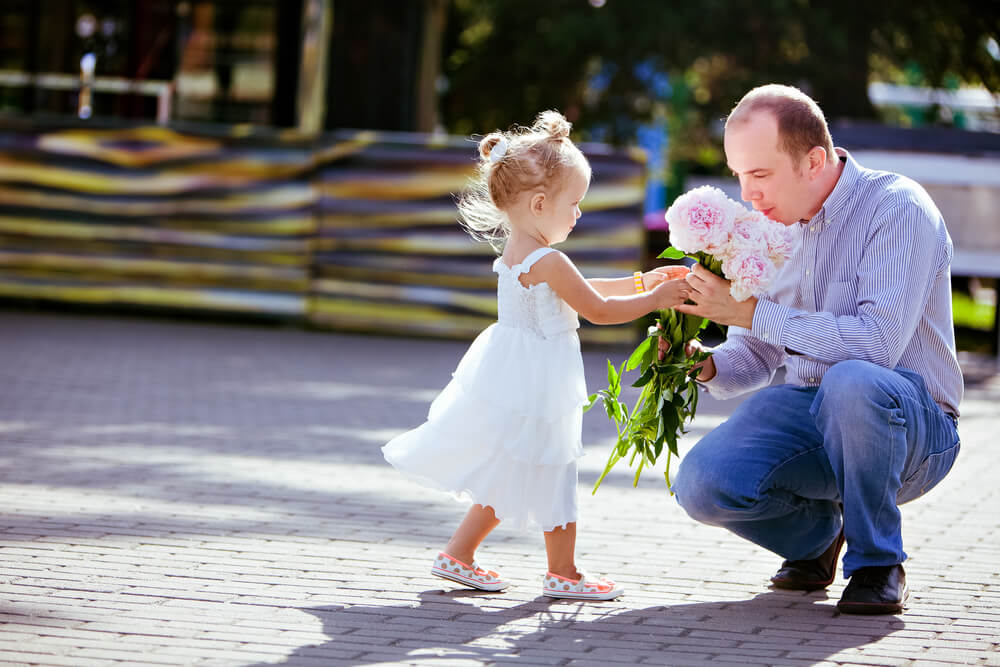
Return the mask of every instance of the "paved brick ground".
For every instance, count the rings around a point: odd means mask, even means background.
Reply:
[[[0,321],[0,663],[60,665],[150,664],[241,665],[429,664],[454,665],[513,662],[535,664],[1000,665],[1000,493],[997,488],[1000,380],[976,365],[963,407],[963,451],[951,476],[928,496],[904,507],[911,601],[905,615],[861,619],[834,613],[844,581],[821,593],[769,591],[766,583],[779,558],[719,530],[695,524],[675,505],[654,473],[633,490],[625,469],[612,475],[595,497],[587,492],[603,462],[613,428],[599,414],[586,415],[579,554],[590,569],[615,575],[629,587],[623,600],[600,604],[551,602],[539,595],[545,561],[541,536],[499,528],[479,555],[516,583],[506,594],[485,594],[452,589],[427,574],[429,563],[464,511],[458,504],[404,481],[382,462],[378,448],[392,435],[420,421],[466,344],[370,338],[278,328],[2,311]],[[733,406],[705,400],[691,438],[714,426]],[[603,379],[605,350],[586,352],[591,388]]]

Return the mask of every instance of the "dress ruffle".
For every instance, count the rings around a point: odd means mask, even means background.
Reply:
[[[463,357],[453,375],[466,392],[482,400],[491,410],[513,415],[534,416],[541,418],[551,418],[578,410],[586,404],[588,399],[579,339],[574,331],[547,338],[542,338],[518,328],[494,323],[479,334]]]
[[[576,460],[563,464],[527,464],[509,456],[503,447],[496,447],[486,456],[479,447],[468,447],[469,439],[478,437],[475,433],[456,434],[440,423],[429,421],[416,429],[405,433],[390,442],[382,450],[386,460],[405,476],[418,484],[450,493],[457,500],[490,506],[504,523],[517,529],[539,528],[545,532],[577,520],[578,514],[576,491],[578,476]],[[440,443],[431,456],[427,455],[424,445],[427,441]],[[478,440],[489,439],[490,434],[484,432]]]
[[[577,520],[577,460],[582,454],[582,408],[587,401],[583,363],[576,329],[579,325],[578,316],[544,283],[525,289],[516,278],[545,252],[536,252],[512,270],[495,264],[499,270],[498,297],[499,320],[478,335],[458,364],[450,382],[432,403],[424,424],[393,439],[381,449],[387,461],[407,477],[423,485],[452,493],[455,498],[490,506],[501,520],[520,528],[535,526],[547,531]]]

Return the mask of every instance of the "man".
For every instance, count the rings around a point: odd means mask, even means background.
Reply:
[[[728,336],[701,368],[699,378],[714,396],[722,398],[757,389],[726,422],[705,436],[682,460],[674,487],[679,504],[696,520],[723,527],[788,559],[770,581],[780,589],[817,590],[832,584],[845,539],[844,576],[851,578],[837,607],[844,613],[898,613],[907,597],[899,504],[924,494],[947,474],[958,452],[957,417],[964,384],[955,351],[950,289],[952,244],[939,211],[921,186],[901,175],[864,169],[845,151],[834,147],[824,116],[814,101],[796,88],[770,84],[750,91],[731,112],[726,123],[724,143],[728,165],[740,182],[742,198],[771,219],[800,229],[801,244],[766,296],[737,303],[728,293],[728,282],[697,266],[689,276],[693,304],[677,308],[730,326]],[[785,366],[785,384],[768,386],[780,366]]]

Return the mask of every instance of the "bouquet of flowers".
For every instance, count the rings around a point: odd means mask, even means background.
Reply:
[[[618,436],[604,470],[594,487],[593,493],[619,460],[628,457],[630,467],[638,459],[633,485],[637,485],[643,466],[654,466],[666,445],[667,450],[665,478],[669,489],[671,458],[678,455],[677,441],[697,409],[698,391],[693,368],[710,355],[700,350],[688,357],[685,347],[689,341],[696,340],[708,323],[707,319],[664,309],[657,316],[657,325],[619,368],[608,361],[608,387],[590,396],[588,410],[599,401],[603,402],[608,418],[615,423]],[[792,229],[730,199],[718,188],[703,186],[680,195],[666,213],[672,245],[659,258],[679,259],[687,257],[731,281],[730,294],[738,301],[764,294],[780,268],[793,252],[796,238]],[[642,390],[632,411],[619,399],[624,374],[637,368],[640,376],[631,385]],[[669,347],[664,359],[658,359],[659,339],[665,339]]]

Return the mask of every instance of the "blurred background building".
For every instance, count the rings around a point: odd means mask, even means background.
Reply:
[[[871,2],[638,3],[621,0],[140,0],[6,0],[0,8],[0,297],[10,302],[268,316],[357,331],[405,330],[417,335],[471,336],[494,317],[489,250],[470,242],[456,225],[452,198],[472,173],[474,148],[467,136],[530,121],[543,108],[558,108],[567,115],[596,168],[584,223],[564,246],[590,276],[629,274],[666,244],[661,212],[679,192],[703,181],[730,187],[721,147],[722,117],[750,86],[775,81],[797,85],[816,98],[828,115],[837,143],[860,153],[870,166],[892,168],[920,179],[941,204],[956,242],[956,319],[970,348],[997,348],[996,279],[1000,270],[1000,165],[1000,7],[919,0]],[[630,342],[635,327],[585,327],[585,340]]]

